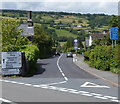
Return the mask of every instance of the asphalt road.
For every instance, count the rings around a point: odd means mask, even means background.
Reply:
[[[35,75],[31,77],[23,78],[4,78],[1,80],[2,84],[2,96],[0,100],[4,102],[37,102],[110,102],[118,102],[118,88],[110,85],[102,80],[84,71],[75,65],[72,58],[66,58],[66,54],[63,54],[59,57],[54,57],[47,59],[38,60],[38,69]]]

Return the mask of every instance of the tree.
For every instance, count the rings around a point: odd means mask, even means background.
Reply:
[[[53,43],[52,45],[53,42],[51,37],[48,32],[46,27],[44,25],[40,25],[36,24],[35,26],[35,30],[33,31],[35,31],[35,35],[33,41],[34,39],[34,44],[35,42],[38,46],[40,51],[40,58],[46,58],[51,56],[52,47]]]
[[[117,39],[117,43],[120,44],[120,16],[115,16],[113,15],[110,21],[110,26],[113,27],[118,27],[119,29],[119,39]]]
[[[26,45],[30,42],[29,41],[26,37],[23,37],[20,35],[22,31],[17,29],[18,25],[19,27],[19,22],[21,22],[15,19],[7,18],[2,18],[2,51],[18,51],[22,45]]]
[[[115,16],[113,15],[110,21],[111,26],[114,27],[118,27],[118,16]]]

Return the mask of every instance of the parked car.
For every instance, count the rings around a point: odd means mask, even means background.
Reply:
[[[66,56],[68,58],[69,57],[73,57],[73,56],[72,52],[68,52]]]

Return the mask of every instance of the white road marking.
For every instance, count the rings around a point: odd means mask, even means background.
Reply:
[[[116,102],[120,102],[119,100],[112,100],[110,101]]]
[[[53,83],[47,84],[43,84],[46,85],[53,85],[66,83],[68,81],[63,81],[61,82]],[[65,76],[65,78],[66,78],[66,77]]]
[[[88,94],[82,94],[81,95],[88,96],[92,96],[94,95]]]
[[[73,57],[73,62],[75,62],[79,60],[75,58],[74,59]]]
[[[84,84],[79,87],[88,87],[101,88],[111,88],[108,86],[103,86],[93,83],[89,82],[85,82]]]
[[[23,84],[27,86],[32,86],[32,84]]]
[[[80,91],[75,89],[71,89],[59,87],[46,85],[43,84],[39,85],[34,85],[25,83],[21,85],[30,86],[37,88],[50,89],[58,91],[71,93],[79,95],[77,94],[79,94],[83,96],[88,96],[101,99],[105,100],[109,99],[111,101],[116,102],[120,102],[117,97],[109,96],[107,96],[100,94],[95,93],[91,92],[93,93],[85,91]],[[0,81],[7,82],[14,84],[15,83],[11,83],[14,81],[2,80]],[[20,82],[16,82],[15,84],[20,84]],[[10,101],[9,100],[5,100],[4,98],[4,102],[6,101]],[[3,100],[2,97],[0,100]]]
[[[1,98],[0,97],[0,101],[4,102],[11,103],[12,101]]]
[[[34,87],[40,87],[40,85],[31,85]]]
[[[62,91],[67,92],[68,91],[67,88],[59,88],[59,91]]]
[[[79,93],[88,93],[90,92],[83,91],[79,91]]]
[[[108,96],[104,96],[104,97],[112,99],[117,99],[117,97]]]
[[[18,83],[16,84],[21,84],[21,85],[25,83]]]
[[[111,81],[105,78],[98,75],[93,72],[86,70],[81,66],[80,67],[81,69],[97,77],[103,80],[111,83],[115,85],[116,86],[120,86],[119,84]],[[76,65],[78,66],[77,63]]]
[[[55,83],[43,84],[46,85],[54,85],[66,83],[68,80],[68,79],[62,70],[59,64],[59,61],[63,55],[63,54],[58,58],[57,62],[57,66],[60,72],[65,80],[60,82],[55,82],[57,83],[53,82]]]
[[[109,99],[102,96],[93,96],[96,98],[105,99]]]
[[[103,96],[101,94],[91,93],[92,95],[97,96]]]
[[[62,75],[67,82],[68,80],[68,79],[64,73],[63,72],[59,64],[59,62],[60,58],[64,55],[63,54],[58,58],[57,63],[57,65],[59,70],[62,74]]]

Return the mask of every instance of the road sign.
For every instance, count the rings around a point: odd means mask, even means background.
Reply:
[[[21,54],[22,56],[21,52],[2,52],[2,71],[3,75],[19,74],[20,74],[20,70],[19,70],[22,66],[22,59]]]
[[[113,28],[111,28],[110,31],[110,39],[118,39],[118,32],[119,28],[115,27]]]
[[[78,43],[78,39],[74,39],[74,43]]]

